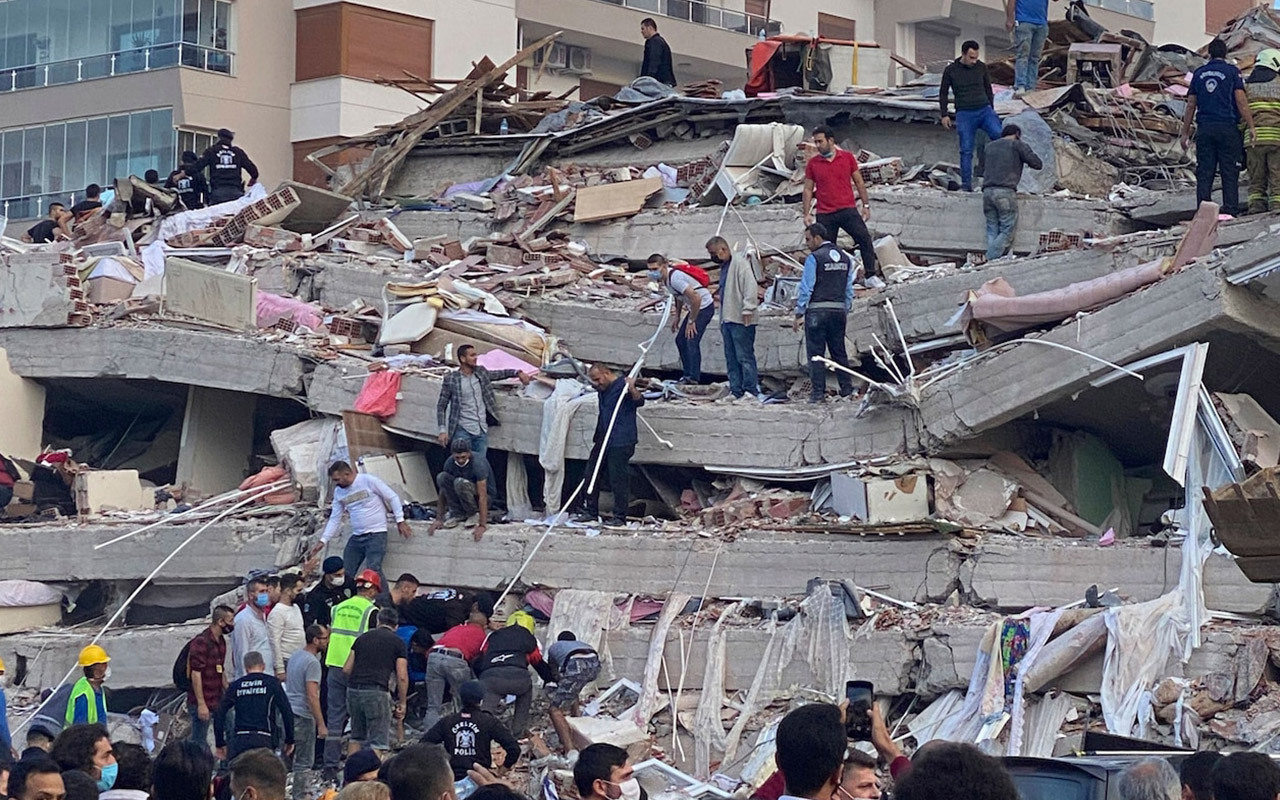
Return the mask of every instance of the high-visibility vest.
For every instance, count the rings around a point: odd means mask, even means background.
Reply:
[[[94,724],[99,721],[97,693],[86,677],[81,677],[74,686],[68,699],[65,717],[66,726],[74,724],[75,705],[79,697],[85,697],[87,705],[87,724]]]
[[[369,630],[371,617],[376,610],[375,604],[367,598],[358,595],[344,601],[335,607],[332,612],[329,644],[327,649],[325,662],[327,666],[341,668],[345,663],[355,641],[358,637]]]

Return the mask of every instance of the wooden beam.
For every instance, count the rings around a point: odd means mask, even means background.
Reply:
[[[475,78],[467,79],[444,94],[434,103],[415,117],[412,127],[401,134],[397,141],[384,152],[376,155],[369,167],[342,187],[340,193],[352,196],[366,193],[371,201],[381,197],[393,175],[427,132],[449,117],[475,94],[500,79],[513,67],[562,36],[562,32],[556,32],[524,48],[502,64]]]

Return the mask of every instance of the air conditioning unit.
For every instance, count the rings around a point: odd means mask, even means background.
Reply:
[[[545,66],[552,69],[565,69],[568,65],[569,60],[568,47],[562,43],[557,42],[548,47],[541,48],[535,55],[535,66],[543,66],[545,60]]]
[[[583,75],[590,74],[592,70],[592,51],[588,48],[571,46],[567,48],[568,52],[568,63],[565,69],[566,72]]]

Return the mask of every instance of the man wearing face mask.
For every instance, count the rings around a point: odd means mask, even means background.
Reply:
[[[220,605],[214,609],[210,626],[191,641],[188,647],[187,672],[191,681],[187,699],[191,723],[191,740],[204,747],[208,748],[208,733],[213,714],[220,705],[226,685],[224,670],[227,650],[226,636],[234,631],[234,612],[228,606]]]
[[[581,751],[573,770],[574,782],[581,800],[641,800],[646,796],[634,775],[634,770],[625,750],[611,744],[593,744]]]
[[[815,128],[813,141],[818,153],[806,163],[803,203],[802,207],[805,224],[821,223],[827,228],[834,243],[842,228],[856,244],[861,255],[866,276],[876,275],[878,271],[873,240],[865,222],[870,219],[869,195],[856,159],[852,153],[837,146],[834,131],[826,126]],[[816,215],[812,206],[816,197]],[[861,210],[856,206],[861,200]]]
[[[862,751],[850,748],[845,760],[843,778],[830,800],[879,800],[881,793],[877,772],[877,761]],[[880,758],[888,767],[890,775],[896,780],[911,768],[910,758],[905,757],[892,738],[877,705],[873,703],[868,713],[871,724],[870,740]],[[778,800],[786,791],[785,780],[780,770],[774,772],[752,795],[753,800]],[[842,713],[848,713],[846,705]]]
[[[284,751],[287,756],[294,750],[294,732],[293,715],[287,695],[281,683],[272,675],[266,673],[266,662],[261,654],[255,651],[244,656],[245,674],[230,685],[216,714],[214,731],[217,757],[234,760],[241,753],[260,748],[270,748],[276,732],[277,720],[282,720]],[[227,737],[226,725],[228,713],[234,713],[234,731]]]
[[[436,478],[438,493],[437,519],[430,526],[429,533],[434,534],[440,527],[453,528],[470,521],[474,514],[477,521],[472,533],[474,541],[480,541],[487,528],[489,513],[489,491],[491,470],[487,461],[473,453],[470,438],[460,436],[451,443],[451,456],[446,460],[443,468]]]
[[[335,555],[325,559],[322,565],[323,577],[317,585],[304,595],[302,609],[304,624],[308,626],[315,624],[329,626],[332,620],[332,609],[354,595],[354,588],[346,578],[343,559]]]
[[[289,657],[306,645],[305,627],[301,610],[296,601],[302,590],[301,576],[295,574],[289,574],[281,577],[279,581],[279,598],[270,611],[267,618],[272,647],[274,654],[274,670],[277,678],[284,681],[286,673],[286,667]]]
[[[234,617],[234,629],[231,642],[231,678],[234,680],[244,675],[243,660],[248,653],[257,652],[270,662],[274,657],[267,617],[268,608],[271,604],[269,588],[265,579],[259,577],[249,578],[246,587],[246,605]]]
[[[356,639],[377,624],[377,609],[373,600],[381,593],[382,585],[378,573],[366,568],[356,578],[356,595],[333,609],[329,643],[324,662],[327,667],[327,707],[326,725],[328,732],[324,747],[325,780],[336,781],[341,759],[341,744],[343,731],[349,718],[348,701],[348,683],[343,669]]]
[[[99,793],[110,790],[114,785],[119,770],[105,725],[105,716],[102,724],[85,724],[71,725],[62,731],[52,745],[50,756],[65,773],[80,772],[92,779]]]

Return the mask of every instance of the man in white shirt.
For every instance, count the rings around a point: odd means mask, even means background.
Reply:
[[[269,613],[267,621],[274,655],[274,663],[272,667],[278,679],[283,682],[286,678],[286,666],[290,656],[306,645],[305,629],[301,609],[295,602],[302,588],[302,580],[298,574],[289,574],[280,576],[280,597]]]
[[[709,287],[683,268],[687,265],[671,263],[662,254],[653,254],[648,259],[648,275],[651,280],[661,283],[676,298],[678,313],[672,315],[672,330],[676,335],[676,345],[681,359],[682,371],[681,384],[700,384],[702,376],[701,367],[701,340],[714,315],[714,303]],[[706,274],[698,269],[697,274]]]
[[[244,656],[251,652],[259,652],[267,664],[273,663],[274,655],[267,620],[267,611],[270,604],[270,597],[267,584],[263,577],[250,577],[246,584],[245,607],[238,612],[234,618],[234,629],[231,636],[231,666],[230,677],[232,682],[243,676],[246,672],[243,662]]]
[[[347,575],[357,575],[363,566],[376,572],[382,584],[387,584],[381,570],[387,546],[387,514],[389,510],[394,517],[398,531],[406,540],[412,537],[412,531],[405,519],[401,500],[388,484],[373,475],[358,473],[345,461],[335,461],[329,468],[328,473],[335,487],[330,517],[318,543],[312,548],[311,557],[323,549],[338,530],[344,512],[349,516],[352,533],[343,551],[344,567]]]

